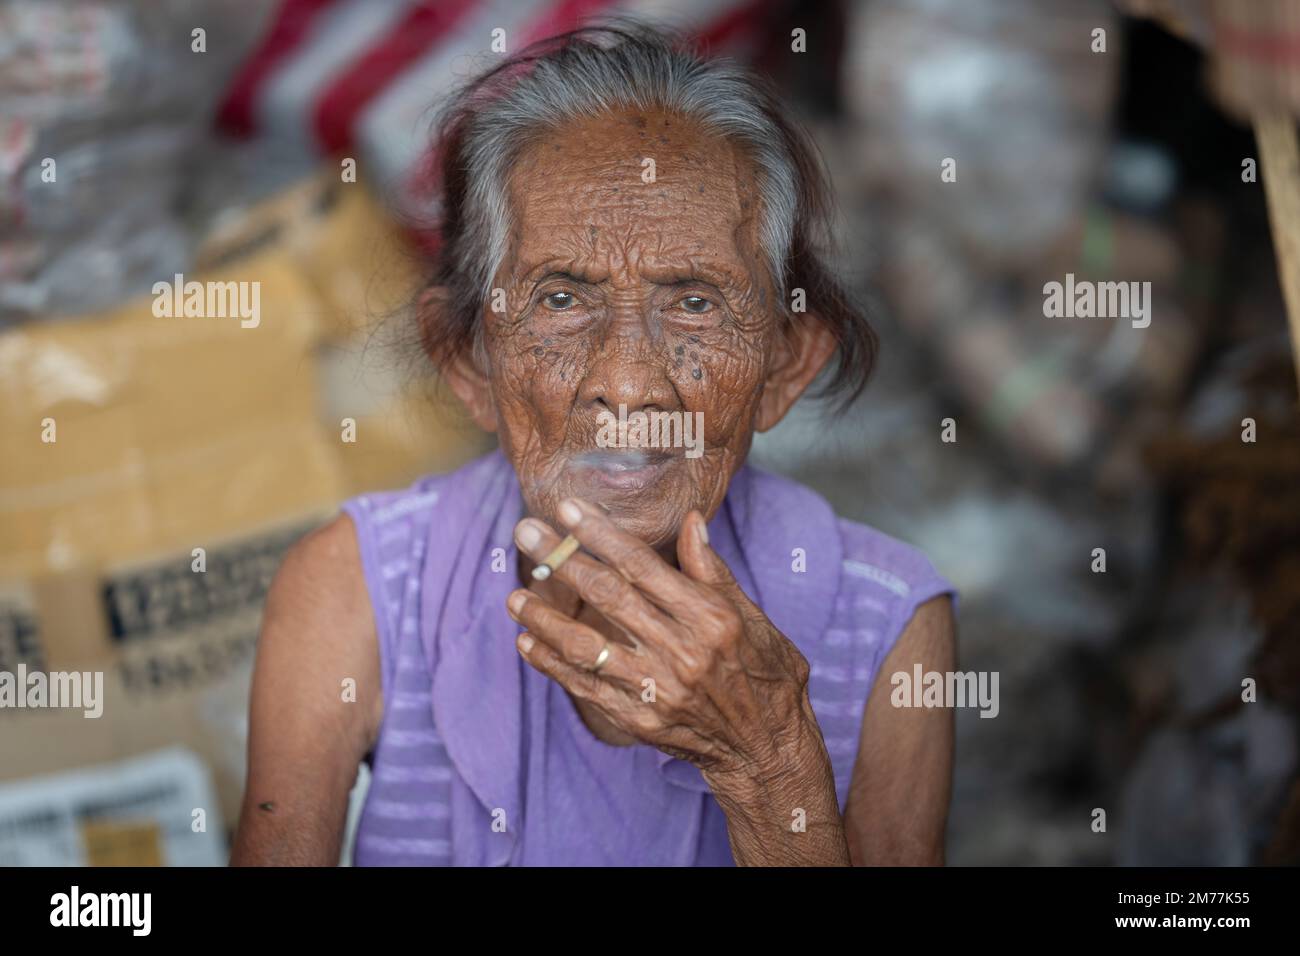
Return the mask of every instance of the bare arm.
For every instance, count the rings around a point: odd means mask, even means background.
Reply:
[[[248,778],[231,860],[232,865],[335,865],[339,858],[350,792],[359,766],[377,738],[383,710],[378,641],[351,518],[342,515],[292,546],[271,585],[266,604],[253,678],[248,749]],[[355,679],[355,702],[345,701],[344,680]]]
[[[950,598],[940,596],[920,606],[880,668],[864,714],[859,747],[845,812],[846,833],[854,865],[942,865],[944,861],[944,837],[950,800],[954,743],[954,713],[947,708],[904,708],[891,705],[891,675],[902,670],[910,675],[918,662],[924,671],[948,672],[956,668],[955,631]]]

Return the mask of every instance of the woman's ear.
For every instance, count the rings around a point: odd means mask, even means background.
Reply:
[[[439,366],[441,374],[474,422],[485,431],[493,432],[497,431],[497,415],[489,380],[485,370],[479,368],[475,348],[468,347],[458,351],[451,360],[442,360],[437,356],[430,356]],[[445,286],[431,286],[420,295],[421,322],[436,324],[447,320],[449,292]]]
[[[755,419],[755,430],[765,432],[780,422],[828,362],[836,347],[834,335],[813,312],[799,313],[795,320],[778,334]]]

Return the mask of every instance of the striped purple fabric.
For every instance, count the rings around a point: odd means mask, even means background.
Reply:
[[[385,715],[378,743],[369,758],[373,778],[357,831],[354,860],[357,865],[593,864],[656,865],[730,865],[723,815],[694,767],[647,746],[614,748],[589,735],[563,691],[518,659],[512,640],[518,629],[504,612],[504,597],[518,583],[513,574],[489,570],[516,567],[511,531],[523,508],[511,468],[497,451],[449,475],[425,477],[404,491],[362,495],[343,504],[355,526],[380,641]],[[811,662],[810,697],[832,760],[841,809],[847,797],[866,700],[880,665],[919,604],[954,589],[919,551],[869,527],[836,518],[822,499],[794,483],[747,466],[734,478],[725,503],[710,524],[710,541],[747,592]],[[459,592],[447,579],[468,574],[466,616],[455,617],[446,606]],[[438,622],[473,620],[440,634]],[[439,561],[455,554],[455,567]]]

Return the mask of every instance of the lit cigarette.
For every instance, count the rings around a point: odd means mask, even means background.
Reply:
[[[545,580],[579,549],[579,541],[572,535],[568,535],[542,562],[532,570],[532,577],[536,580]]]

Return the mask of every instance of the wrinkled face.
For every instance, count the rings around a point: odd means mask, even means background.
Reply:
[[[492,284],[505,294],[483,311],[489,367],[487,377],[503,450],[516,468],[528,512],[558,526],[557,507],[565,497],[574,496],[605,506],[621,526],[657,548],[670,545],[691,508],[712,517],[747,451],[780,332],[779,303],[756,238],[760,208],[755,174],[739,150],[670,114],[627,112],[571,123],[535,142],[514,166],[510,197],[515,226],[507,255]]]

